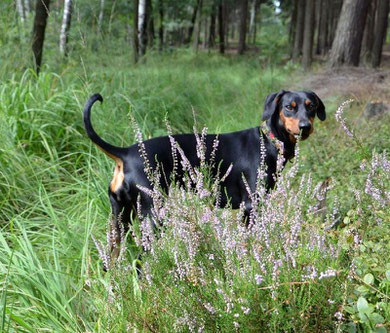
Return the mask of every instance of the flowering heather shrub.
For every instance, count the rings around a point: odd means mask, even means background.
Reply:
[[[388,332],[390,320],[390,236],[389,232],[390,226],[390,161],[387,152],[378,153],[374,151],[367,156],[368,149],[349,128],[342,116],[344,110],[341,106],[335,116],[348,136],[352,138],[358,151],[363,158],[360,169],[365,177],[363,183],[353,189],[355,200],[355,207],[349,210],[343,220],[344,227],[342,236],[345,240],[342,248],[347,249],[351,259],[346,284],[352,293],[345,298],[338,315],[345,321],[340,326],[343,330],[356,331],[362,331],[383,333]]]
[[[134,271],[124,260],[110,270],[111,278],[108,286],[110,317],[114,318],[119,309],[127,315],[127,329],[155,331],[187,331],[191,332],[214,331],[322,331],[346,327],[349,317],[360,319],[358,307],[348,295],[362,270],[358,256],[362,242],[361,230],[340,216],[337,198],[333,204],[333,210],[324,215],[326,191],[330,190],[329,180],[314,185],[310,173],[296,179],[300,164],[298,144],[294,164],[282,173],[278,170],[278,180],[274,190],[267,192],[264,183],[265,165],[258,170],[258,186],[253,194],[247,186],[253,205],[249,220],[244,222],[244,205],[237,211],[219,207],[219,194],[221,182],[230,175],[219,175],[215,180],[210,177],[210,167],[204,159],[204,139],[207,129],[197,136],[197,152],[202,164],[199,169],[191,167],[183,152],[170,134],[172,154],[177,166],[179,156],[186,174],[180,184],[176,178],[165,195],[156,185],[152,190],[140,188],[154,199],[153,218],[139,215],[131,230],[131,236],[137,245],[144,250],[138,280]],[[355,189],[356,209],[348,218],[372,215],[375,220],[389,207],[389,162],[385,154],[373,154],[372,160],[362,164],[362,172],[368,173],[363,188]],[[148,170],[151,182],[157,185],[161,176],[158,171]],[[348,224],[340,234],[333,229],[341,221]],[[342,120],[342,127],[347,128],[342,115],[344,104],[339,108],[337,116]],[[264,154],[264,146],[259,142],[259,154]],[[147,155],[142,151],[143,144],[139,140],[142,157]],[[218,149],[218,139],[213,146]],[[281,156],[278,165],[283,165]]]

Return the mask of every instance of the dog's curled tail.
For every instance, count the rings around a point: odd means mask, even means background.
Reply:
[[[103,97],[98,93],[91,96],[86,103],[83,111],[83,115],[84,125],[88,136],[92,141],[95,144],[105,153],[110,157],[117,161],[119,159],[123,160],[123,156],[126,151],[126,148],[117,147],[110,144],[105,141],[100,137],[98,135],[93,128],[91,122],[91,109],[94,103],[97,101],[103,102]]]

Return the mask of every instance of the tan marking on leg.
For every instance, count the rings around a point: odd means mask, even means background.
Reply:
[[[124,179],[123,162],[121,159],[117,158],[115,158],[115,161],[116,163],[113,178],[110,184],[110,188],[112,192],[116,192],[119,190],[123,183]]]
[[[115,192],[119,190],[123,183],[124,177],[123,165],[123,161],[118,157],[108,152],[101,147],[95,144],[102,151],[116,162],[113,178],[110,184],[110,188],[112,192]]]

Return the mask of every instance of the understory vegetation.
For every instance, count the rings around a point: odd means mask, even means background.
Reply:
[[[241,222],[241,212],[215,208],[216,183],[207,179],[207,173],[195,173],[193,190],[173,187],[169,197],[160,199],[164,227],[159,238],[150,233],[146,222],[135,221],[134,243],[129,235],[124,260],[105,274],[91,235],[102,242],[110,209],[105,189],[112,173],[112,161],[93,146],[84,134],[81,119],[82,104],[92,92],[101,91],[108,100],[94,110],[93,121],[97,130],[109,141],[122,146],[135,142],[128,114],[134,115],[145,137],[168,134],[164,121],[167,116],[174,132],[192,131],[194,108],[198,126],[208,126],[208,132],[224,132],[257,125],[260,121],[262,102],[266,94],[281,88],[291,68],[260,69],[251,58],[241,61],[216,57],[217,66],[202,61],[202,55],[177,54],[174,62],[162,57],[154,62],[110,75],[110,84],[105,83],[106,73],[96,73],[87,80],[45,72],[37,79],[30,70],[2,81],[0,92],[1,156],[0,160],[1,214],[0,255],[2,331],[52,330],[57,331],[114,331],[123,330],[170,331],[173,327],[179,331],[254,330],[259,327],[269,330],[329,330],[336,326],[340,329],[385,331],[390,317],[389,298],[390,275],[389,248],[389,173],[388,148],[389,119],[386,115],[378,121],[357,118],[365,101],[357,101],[345,106],[341,119],[346,118],[356,138],[349,138],[335,118],[335,111],[341,98],[327,103],[328,119],[316,125],[315,135],[299,145],[299,157],[284,170],[275,190],[267,194],[260,188],[252,197],[258,204],[248,229]],[[150,251],[138,258],[141,241],[148,242]],[[143,268],[140,277],[135,271],[138,264]]]
[[[121,260],[104,273],[101,257],[105,260],[106,226],[111,222],[107,186],[112,176],[113,162],[98,150],[85,135],[81,116],[84,103],[92,93],[99,92],[105,99],[103,104],[94,106],[92,121],[97,132],[106,140],[116,145],[126,146],[136,142],[130,118],[134,117],[144,138],[193,131],[195,114],[197,131],[212,133],[223,133],[259,125],[265,96],[282,88],[286,89],[302,74],[300,68],[273,55],[224,56],[180,49],[158,53],[151,50],[141,64],[132,65],[126,48],[116,48],[108,39],[105,50],[96,55],[93,45],[78,45],[81,56],[71,55],[65,64],[48,60],[38,78],[16,54],[22,50],[13,45],[13,41],[1,39],[0,57],[9,59],[1,64],[0,81],[0,332],[208,332],[309,331],[387,332],[390,328],[390,178],[390,114],[367,119],[361,115],[368,100],[365,96],[354,96],[354,102],[340,104],[351,97],[335,95],[324,99],[328,118],[323,122],[315,121],[315,131],[311,137],[298,145],[297,157],[280,173],[276,188],[267,194],[262,185],[263,168],[259,170],[259,187],[252,195],[254,206],[248,226],[242,223],[243,210],[220,209],[217,204],[220,179],[209,179],[207,164],[200,171],[188,168],[184,187],[172,185],[168,196],[156,190],[151,194],[156,202],[156,215],[163,226],[154,233],[147,218],[138,217],[126,238]],[[265,49],[272,50],[274,38],[269,38]],[[46,42],[54,44],[50,34]],[[198,144],[202,152],[202,134]],[[171,124],[168,131],[165,119]]]

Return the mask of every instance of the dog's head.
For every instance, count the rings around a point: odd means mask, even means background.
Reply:
[[[268,95],[265,101],[262,119],[265,120],[271,119],[283,126],[288,133],[291,141],[296,141],[296,136],[301,135],[301,139],[304,140],[314,131],[314,122],[315,114],[322,121],[326,119],[325,107],[320,98],[313,91],[300,91],[296,92],[280,90],[279,92]]]

